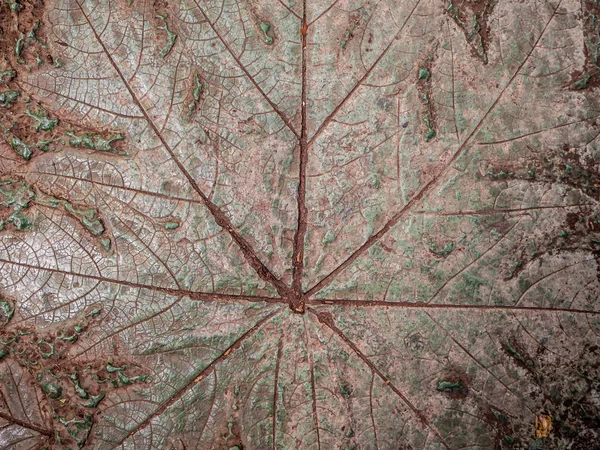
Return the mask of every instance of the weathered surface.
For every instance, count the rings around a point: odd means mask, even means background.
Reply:
[[[0,10],[0,448],[23,449],[460,449],[588,448],[597,441],[600,424],[600,175],[599,6],[597,0],[303,0],[182,0],[172,1],[4,0]]]

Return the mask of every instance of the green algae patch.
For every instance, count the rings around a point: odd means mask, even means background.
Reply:
[[[22,10],[24,8],[23,7],[19,2],[18,0],[5,0],[3,1],[7,4],[10,11],[17,12]]]
[[[120,134],[114,134],[106,138],[105,138],[98,134],[92,133],[85,133],[80,136],[72,131],[67,131],[65,134],[71,138],[67,141],[71,147],[80,148],[88,148],[88,149],[114,153],[120,153],[120,151],[112,146],[112,143],[117,141],[124,140],[124,136]]]
[[[194,72],[192,94],[192,101],[188,105],[188,112],[191,114],[197,109],[200,104],[201,99],[203,93],[205,89],[205,86],[197,70]]]
[[[29,160],[33,153],[30,146],[28,145],[20,139],[16,137],[12,137],[10,141],[11,146],[14,151],[25,160]]]
[[[432,243],[430,246],[430,251],[437,255],[441,257],[447,257],[454,249],[457,243],[453,242],[448,242],[450,243],[446,243],[442,249],[438,249],[438,245],[436,243]]]
[[[49,398],[54,399],[55,399],[59,398],[62,394],[62,387],[59,385],[53,382],[50,382],[42,384],[42,390],[47,394]]]
[[[98,406],[102,399],[104,399],[105,395],[106,394],[98,394],[100,395],[91,396],[88,402],[83,404],[84,407],[89,408],[94,408]]]
[[[159,30],[164,30],[166,34],[167,39],[165,44],[159,51],[160,55],[164,58],[170,53],[176,42],[178,35],[171,30],[168,25],[166,19],[168,18],[168,14],[160,15],[162,14],[158,14],[154,16],[162,21],[163,25],[158,27]]]
[[[26,110],[27,117],[28,116],[36,122],[35,128],[36,132],[43,131],[50,131],[54,129],[58,125],[59,121],[58,119],[50,119],[47,112],[41,108],[39,108],[35,111],[31,111],[28,107]]]
[[[99,218],[97,217],[98,213],[96,209],[90,208],[78,208],[66,200],[58,199],[51,197],[38,199],[38,203],[42,204],[42,205],[57,209],[62,209],[79,220],[79,221],[92,235],[97,236],[101,235],[105,230],[104,226]]]
[[[16,77],[17,73],[15,70],[11,69],[6,69],[8,70],[0,71],[0,84],[6,84],[10,82]]]
[[[30,220],[23,215],[23,211],[29,207],[31,202],[35,199],[35,194],[24,182],[16,180],[11,180],[0,182],[0,206],[12,209],[12,213],[5,219],[0,219],[0,230],[4,229],[7,223],[12,223],[18,231],[22,231],[28,229],[31,225]]]
[[[121,367],[115,366],[110,363],[107,363],[105,368],[108,373],[114,373],[122,371],[126,370],[125,369],[125,367]]]
[[[14,306],[12,302],[6,299],[0,298],[0,327],[6,326],[14,316]]]
[[[268,22],[261,22],[260,24],[260,28],[263,34],[263,40],[266,44],[271,45],[274,43],[274,38],[268,34],[271,29],[271,24]]]
[[[10,108],[16,101],[20,95],[20,91],[12,90],[7,90],[0,93],[0,107],[5,108]]]
[[[469,390],[459,381],[454,382],[445,380],[439,380],[437,384],[437,390],[443,392],[449,392],[453,393],[456,392],[462,394],[466,394]]]
[[[16,40],[14,51],[14,54],[17,59],[18,64],[25,64],[25,61],[23,60],[21,56],[25,46],[25,37],[23,36]]]

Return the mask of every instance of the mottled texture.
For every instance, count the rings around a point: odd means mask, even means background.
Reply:
[[[597,445],[600,422],[600,69],[599,6],[597,0],[101,0],[22,0],[0,3],[0,267],[0,449],[378,449],[579,449]],[[536,435],[541,416],[552,428]]]

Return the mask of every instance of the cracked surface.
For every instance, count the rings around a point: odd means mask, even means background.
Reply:
[[[599,427],[600,243],[600,97],[598,89],[598,3],[594,0],[357,0],[181,0],[159,1],[17,0],[0,5],[0,448],[39,449],[485,449],[583,448],[596,442]]]

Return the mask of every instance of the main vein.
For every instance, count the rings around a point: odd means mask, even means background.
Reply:
[[[299,180],[297,196],[298,220],[297,227],[294,238],[293,261],[292,260],[293,274],[292,288],[296,298],[302,297],[302,280],[304,261],[304,243],[307,227],[306,186],[306,167],[308,162],[307,121],[307,110],[306,106],[307,94],[307,77],[306,73],[307,69],[306,55],[307,49],[307,34],[308,28],[306,8],[306,0],[303,1],[303,12],[301,32],[302,58],[302,76],[301,99],[301,132],[299,146]]]

